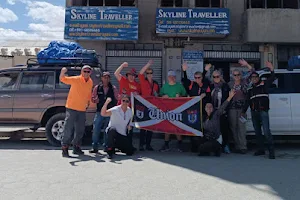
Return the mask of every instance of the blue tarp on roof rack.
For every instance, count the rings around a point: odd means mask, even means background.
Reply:
[[[300,55],[296,56],[294,56],[289,59],[288,64],[288,70],[299,69],[300,69]]]
[[[41,64],[46,64],[44,63],[50,64],[54,64],[61,63],[61,64],[65,63],[67,64],[71,62],[74,62],[74,60],[66,59],[59,59],[62,58],[73,58],[74,56],[74,59],[78,58],[79,60],[83,58],[87,58],[91,60],[89,61],[92,63],[98,64],[99,62],[96,52],[93,50],[88,50],[83,48],[78,44],[74,42],[66,42],[52,41],[47,48],[39,52],[37,56],[38,62]]]

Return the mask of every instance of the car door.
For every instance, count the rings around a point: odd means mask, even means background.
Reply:
[[[269,90],[270,106],[269,116],[270,120],[270,128],[274,133],[279,132],[279,134],[281,134],[280,132],[287,131],[291,131],[292,129],[292,122],[291,103],[291,99],[292,83],[291,74],[282,72],[282,73],[275,73],[276,79],[271,86]],[[270,75],[262,75],[263,78]]]
[[[292,131],[294,131],[298,134],[299,134],[300,128],[300,74],[299,72],[297,73],[291,73],[292,78],[293,90],[291,94],[291,104],[292,122]]]
[[[19,87],[18,93],[15,95],[13,107],[13,120],[18,123],[31,124],[35,124],[39,123],[43,115],[47,108],[54,104],[54,72],[23,72],[20,82]]]
[[[0,123],[12,123],[13,115],[13,100],[15,93],[17,89],[17,85],[18,79],[20,72],[2,72],[4,73],[0,73]]]

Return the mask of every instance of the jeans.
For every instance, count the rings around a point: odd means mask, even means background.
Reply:
[[[260,150],[264,151],[265,150],[264,145],[264,136],[266,139],[269,151],[272,150],[273,150],[273,137],[270,130],[269,119],[269,115],[268,111],[251,111],[252,120],[254,129],[255,129],[256,138],[259,149]],[[263,128],[264,135],[263,137],[262,132],[261,125]]]
[[[94,119],[93,130],[92,141],[92,145],[93,149],[98,150],[100,138],[101,128],[106,129],[106,128],[108,125],[110,118],[111,117],[105,117],[101,116],[100,112],[97,112]],[[106,147],[107,143],[107,136],[106,131],[103,131],[103,146]]]
[[[229,125],[228,118],[226,114],[222,114],[224,115],[221,115],[220,120],[220,126],[222,135],[223,143],[222,141],[222,146],[223,148],[229,144]]]
[[[151,131],[141,129],[140,132],[140,146],[142,146],[146,145],[148,147],[150,146],[153,132]]]
[[[81,145],[81,141],[85,131],[86,112],[78,111],[70,109],[66,109],[66,115],[64,127],[63,137],[61,142],[62,146],[68,146],[72,143],[71,142],[76,146],[80,146]],[[73,133],[73,129],[74,131],[74,137],[72,137]]]
[[[207,139],[203,137],[199,137],[199,142],[200,144],[198,149],[199,153],[209,153],[218,151],[221,147],[221,146],[217,140],[207,140]]]

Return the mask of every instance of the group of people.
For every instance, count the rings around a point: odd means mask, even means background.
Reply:
[[[166,98],[201,96],[204,116],[202,124],[203,132],[203,137],[191,137],[191,151],[197,152],[199,156],[206,156],[212,153],[216,156],[220,156],[222,152],[230,154],[229,137],[232,133],[235,145],[234,152],[242,154],[247,154],[246,127],[245,123],[246,111],[250,108],[259,149],[253,154],[257,156],[265,154],[264,139],[261,129],[261,125],[268,143],[269,159],[275,159],[272,135],[269,126],[269,106],[268,89],[274,80],[274,66],[269,62],[265,63],[271,72],[271,76],[266,80],[261,80],[257,72],[242,58],[238,64],[248,68],[248,75],[243,78],[241,70],[232,70],[233,80],[226,84],[219,70],[212,71],[212,77],[207,77],[207,72],[211,70],[212,64],[207,64],[202,72],[194,72],[194,80],[189,80],[187,76],[188,66],[185,62],[182,66],[183,74],[182,83],[176,82],[176,73],[172,70],[168,71],[167,82],[160,88],[158,83],[153,78],[152,59],[143,67],[137,75],[135,68],[128,69],[124,77],[122,70],[129,67],[126,61],[118,67],[114,74],[119,83],[119,89],[110,83],[111,76],[109,72],[103,72],[100,85],[95,86],[91,95],[93,84],[91,78],[92,68],[86,65],[82,69],[80,76],[66,77],[67,68],[62,68],[60,78],[63,83],[71,85],[66,106],[66,112],[65,127],[62,142],[62,156],[69,157],[68,149],[72,141],[73,147],[73,154],[84,154],[80,147],[82,137],[84,133],[85,113],[91,101],[97,104],[97,110],[94,121],[93,138],[91,153],[97,153],[99,149],[101,130],[105,130],[103,136],[103,145],[108,157],[112,158],[117,149],[128,155],[133,155],[136,150],[132,143],[132,136],[133,130],[130,124],[133,114],[130,108],[130,99],[131,93],[138,94],[142,96],[154,96]],[[140,130],[139,151],[147,150],[152,151],[151,140],[153,132],[146,130]],[[162,152],[169,151],[170,134],[165,134],[164,142],[160,150]],[[182,152],[182,136],[176,133],[178,151]],[[74,139],[72,137],[74,129]]]

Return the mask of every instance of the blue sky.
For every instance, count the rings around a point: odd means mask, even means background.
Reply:
[[[26,40],[33,39],[63,39],[64,16],[64,12],[65,0],[43,0],[39,1],[29,0],[0,0],[0,39],[4,40],[5,39],[9,40],[20,39]]]

